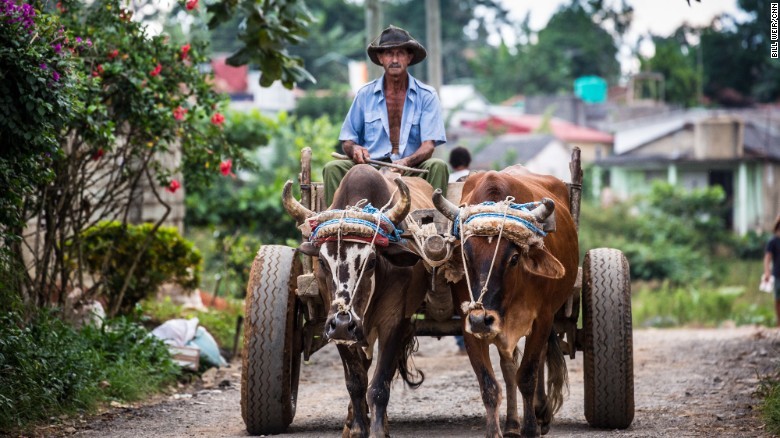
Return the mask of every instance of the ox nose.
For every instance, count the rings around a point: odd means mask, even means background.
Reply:
[[[356,337],[357,325],[350,312],[342,312],[332,316],[326,325],[326,335],[329,340],[334,341],[357,341]]]
[[[491,331],[491,327],[495,320],[494,316],[486,313],[485,311],[475,310],[470,312],[468,316],[470,327],[472,333],[488,333]]]

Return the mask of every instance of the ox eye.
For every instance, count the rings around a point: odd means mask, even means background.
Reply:
[[[515,266],[518,264],[519,260],[519,254],[516,253],[511,256],[509,263],[511,266]]]
[[[376,260],[374,257],[371,257],[367,262],[365,268],[365,269],[370,270],[371,270],[375,268]]]
[[[318,263],[321,268],[325,269],[327,268],[327,264],[325,260],[321,257],[318,258]]]

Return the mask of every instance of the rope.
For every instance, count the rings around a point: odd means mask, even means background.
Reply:
[[[496,245],[487,277],[479,296],[477,300],[468,302],[464,301],[461,306],[464,314],[472,310],[483,308],[482,301],[484,295],[487,291],[488,284],[493,270],[499,246],[507,218],[507,213],[515,198],[509,195],[502,203],[504,207],[502,218],[502,222],[500,223],[498,237],[496,241]],[[470,280],[468,275],[468,271],[466,263],[465,253],[461,244],[461,250],[463,263],[466,276],[469,297],[473,297]],[[460,210],[458,216],[460,227],[461,236],[461,241],[465,243],[462,233],[464,228]],[[491,202],[488,206],[496,204]]]
[[[349,294],[349,303],[339,303],[339,308],[338,313],[347,313],[359,320],[360,319],[353,311],[352,304],[359,285],[365,270],[370,253],[374,250],[375,246],[376,237],[380,230],[382,219],[389,221],[383,213],[389,206],[392,202],[394,196],[398,189],[396,188],[391,195],[387,203],[381,208],[377,210],[369,204],[363,209],[364,213],[370,207],[373,211],[377,221],[374,227],[374,234],[363,259],[358,277],[354,284],[352,291]],[[340,250],[342,238],[341,229],[341,222],[339,224],[337,251],[337,259],[339,262],[337,266],[341,264],[339,259],[341,254]],[[372,288],[368,297],[367,306],[369,305],[373,296],[374,288]],[[355,204],[354,208],[358,208],[368,200],[364,199]],[[345,209],[342,215],[342,220],[347,210]]]

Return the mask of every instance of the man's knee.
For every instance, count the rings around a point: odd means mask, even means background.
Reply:
[[[431,170],[443,170],[448,171],[448,167],[447,163],[443,160],[438,158],[431,158],[425,161],[425,167]]]

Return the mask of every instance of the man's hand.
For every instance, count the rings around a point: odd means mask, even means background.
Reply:
[[[406,157],[399,160],[393,161],[393,164],[395,164],[408,167],[413,167],[412,163],[411,162],[410,157]],[[403,173],[404,171],[403,169],[393,168],[389,168],[390,171],[397,173]]]
[[[365,147],[358,145],[351,141],[343,142],[343,149],[346,154],[357,164],[366,164],[368,159],[370,159],[370,155],[368,151]]]

